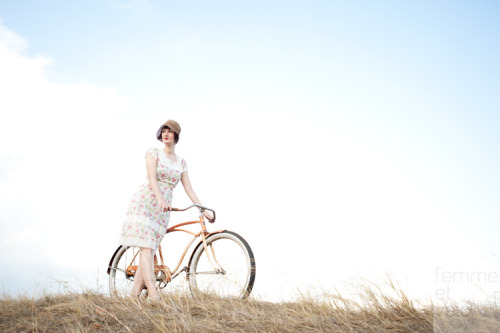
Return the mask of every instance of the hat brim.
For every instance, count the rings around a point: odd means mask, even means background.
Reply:
[[[168,128],[172,130],[177,136],[177,140],[175,142],[176,144],[179,140],[180,136],[176,131],[172,129],[167,125],[163,124],[158,130],[156,135],[157,139],[161,142],[163,142],[162,139],[162,132],[164,128]]]

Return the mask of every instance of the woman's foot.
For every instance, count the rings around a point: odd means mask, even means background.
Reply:
[[[147,298],[148,303],[154,305],[160,304],[161,298],[160,296],[151,296]]]

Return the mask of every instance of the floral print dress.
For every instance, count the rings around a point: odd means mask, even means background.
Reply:
[[[156,249],[166,233],[170,215],[170,211],[162,212],[159,207],[156,197],[148,181],[148,182],[140,186],[134,195],[130,203],[122,229],[120,240],[120,244],[126,246],[133,246]],[[155,158],[157,163],[156,170],[156,178],[164,199],[170,205],[172,201],[172,191],[181,179],[181,173],[187,171],[187,166],[185,160],[176,154],[177,162],[174,162],[167,157],[162,149],[150,148],[145,155],[150,154]]]

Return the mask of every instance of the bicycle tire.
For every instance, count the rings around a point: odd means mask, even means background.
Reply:
[[[254,255],[249,245],[243,237],[231,231],[224,231],[222,232],[213,234],[206,238],[207,247],[211,256],[211,248],[215,251],[216,262],[222,267],[222,271],[217,271],[207,258],[206,252],[203,242],[199,243],[193,252],[188,265],[187,274],[190,290],[193,295],[199,292],[211,294],[221,297],[230,297],[247,298],[251,292],[255,281],[256,273],[256,267]]]
[[[140,249],[136,247],[120,246],[116,251],[109,268],[109,289],[112,296],[124,297],[130,295],[134,278],[135,275],[127,274],[127,267],[131,265],[138,265],[140,255],[135,256],[135,261],[131,261]]]

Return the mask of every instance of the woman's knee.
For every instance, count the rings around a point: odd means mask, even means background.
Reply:
[[[149,248],[141,248],[141,253],[152,255],[153,249]]]

